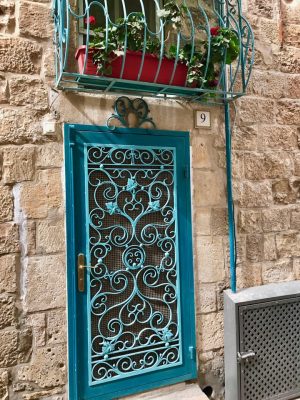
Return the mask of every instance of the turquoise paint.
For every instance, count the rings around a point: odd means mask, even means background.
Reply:
[[[70,399],[74,400],[97,399],[106,400],[194,378],[196,377],[196,360],[191,356],[190,347],[195,347],[195,327],[193,277],[190,191],[189,174],[189,142],[188,133],[184,132],[160,131],[151,131],[139,129],[128,129],[116,128],[112,133],[107,127],[102,127],[75,125],[66,125],[65,130],[66,188],[67,209],[68,291],[69,358],[69,385]],[[135,146],[139,148],[152,147],[175,148],[177,153],[176,165],[178,174],[175,178],[179,192],[174,204],[178,211],[177,233],[179,238],[176,245],[178,249],[180,259],[179,266],[179,277],[177,291],[179,295],[182,318],[180,326],[182,340],[181,344],[182,352],[180,362],[174,365],[169,365],[144,372],[139,375],[125,376],[115,381],[99,383],[90,381],[90,346],[89,320],[85,323],[89,308],[87,292],[78,294],[77,288],[76,265],[76,255],[80,252],[87,254],[87,239],[88,230],[86,222],[87,218],[86,212],[87,188],[85,184],[86,171],[84,167],[85,147],[87,143],[98,144],[113,144],[117,146]],[[162,333],[166,339],[171,335],[167,329]],[[185,178],[183,171],[187,171]]]

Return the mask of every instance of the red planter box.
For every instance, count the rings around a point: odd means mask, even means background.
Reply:
[[[121,79],[137,81],[142,59],[142,52],[136,52],[127,50],[124,71]],[[159,61],[158,57],[152,54],[145,54],[144,63],[141,75],[139,81],[154,83],[154,79],[159,65]],[[173,72],[174,64],[174,60],[171,60],[164,57],[162,61],[160,71],[156,83],[170,85],[170,80]],[[186,65],[178,62],[172,83],[173,86],[185,86],[188,69]],[[123,56],[118,56],[111,62],[112,70],[112,74],[104,76],[112,78],[120,78],[121,68],[122,68]],[[85,74],[90,75],[97,75],[97,67],[93,62],[93,49],[89,49],[89,50]],[[75,56],[78,62],[79,73],[83,73],[86,46],[82,46],[77,49]]]

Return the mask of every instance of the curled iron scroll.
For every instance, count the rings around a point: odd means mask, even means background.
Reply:
[[[132,100],[125,96],[123,96],[118,98],[115,102],[114,107],[114,113],[108,118],[107,123],[107,127],[112,130],[117,127],[112,123],[114,120],[119,122],[123,126],[129,128],[148,128],[156,129],[156,126],[152,119],[149,115],[150,110],[146,102],[141,98],[137,98]]]

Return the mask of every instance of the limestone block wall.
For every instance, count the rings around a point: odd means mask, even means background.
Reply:
[[[57,93],[52,90],[54,70],[52,39],[53,32],[49,1],[0,0],[0,260],[0,400],[66,400],[67,371],[65,230],[64,222],[63,123],[105,124],[112,111],[113,97]],[[300,120],[299,96],[300,92],[300,0],[248,0],[243,3],[247,15],[253,25],[256,36],[256,63],[248,96],[236,102],[236,119],[232,108],[234,126],[233,141],[234,182],[238,239],[238,285],[244,287],[279,281],[297,279],[300,275],[300,208],[299,204],[300,170],[299,132]],[[224,126],[222,109],[212,108],[212,130],[198,130],[193,128],[193,110],[196,106],[173,101],[149,100],[151,115],[160,129],[190,130],[192,147],[194,240],[197,334],[201,386],[213,386],[217,398],[223,399],[223,325],[222,292],[229,284],[224,137]]]

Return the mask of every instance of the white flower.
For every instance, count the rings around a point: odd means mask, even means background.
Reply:
[[[170,12],[169,10],[162,9],[157,11],[157,15],[159,18],[163,18],[169,16]]]

